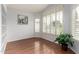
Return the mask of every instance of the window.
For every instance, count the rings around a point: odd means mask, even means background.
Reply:
[[[54,11],[48,15],[44,16],[43,19],[43,32],[48,33],[54,34],[55,36],[55,34],[58,35],[62,32],[63,32],[63,9],[56,11]]]
[[[51,33],[54,34],[55,34],[55,13],[52,13],[51,16]]]
[[[47,33],[50,33],[50,15],[47,15]]]
[[[43,32],[50,33],[50,27],[51,23],[50,25],[51,18],[50,20],[50,15],[46,15],[48,16],[44,16],[43,19]]]
[[[45,15],[43,18],[43,32],[46,32],[47,30],[47,23]]]
[[[35,19],[35,32],[40,32],[40,19]]]
[[[59,35],[62,31],[63,33],[63,11],[58,11],[56,14],[56,34],[58,34]]]
[[[72,35],[73,35],[75,39],[79,39],[79,6],[78,6],[74,9],[73,10],[72,18],[73,16],[72,21]]]

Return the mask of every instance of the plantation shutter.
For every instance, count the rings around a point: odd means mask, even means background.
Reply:
[[[72,16],[73,14],[72,18],[73,16],[72,23],[72,34],[75,39],[79,40],[79,6],[77,6],[74,10],[73,8],[73,13]]]

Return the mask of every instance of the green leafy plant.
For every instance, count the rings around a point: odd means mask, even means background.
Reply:
[[[63,46],[61,47],[65,47],[66,50],[68,48],[68,44],[69,45],[73,46],[74,41],[73,40],[73,36],[70,34],[64,33],[62,34],[61,34],[57,37],[55,41],[56,41],[61,45]]]

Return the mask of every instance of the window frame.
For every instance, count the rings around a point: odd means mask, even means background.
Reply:
[[[40,18],[35,18],[34,21],[34,32],[40,32]],[[39,23],[39,31],[36,31],[35,26],[36,23],[38,24]],[[36,21],[36,19],[39,19],[39,22],[37,22]]]

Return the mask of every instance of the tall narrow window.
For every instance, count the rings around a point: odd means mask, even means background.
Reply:
[[[40,19],[35,19],[35,32],[40,32]]]
[[[47,30],[47,23],[45,15],[43,18],[43,32],[46,32]]]
[[[48,33],[50,33],[50,24],[51,26],[50,21],[50,15],[46,15],[48,16],[44,16],[43,19],[43,32]]]
[[[79,6],[77,6],[73,11],[73,13],[72,18],[73,16],[72,23],[72,33],[74,37],[74,38],[79,40]]]
[[[63,11],[58,11],[56,14],[56,34],[59,35],[62,31],[63,33]]]
[[[51,33],[54,34],[55,34],[55,13],[52,13],[51,16]]]
[[[50,33],[50,15],[47,15],[47,33]]]

